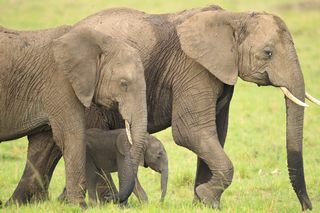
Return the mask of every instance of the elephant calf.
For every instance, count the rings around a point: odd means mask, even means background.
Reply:
[[[126,176],[133,172],[132,167],[127,162],[130,157],[130,144],[126,135],[125,129],[119,129],[107,131],[95,128],[86,130],[86,144],[87,148],[86,155],[86,176],[89,199],[90,203],[95,203],[97,200],[97,194],[100,202],[107,202],[114,199],[114,195],[118,193],[111,176],[110,173],[114,172],[118,172],[119,183],[120,187],[124,182]],[[155,171],[161,173],[161,201],[163,201],[167,190],[168,170],[168,161],[166,152],[160,141],[151,135],[147,135],[146,141],[147,143],[144,153],[144,158],[140,165],[148,166]],[[136,178],[136,184],[134,188],[134,193],[140,202],[147,202],[148,198],[144,190],[140,184],[138,178]],[[66,196],[66,190],[64,189],[58,199],[60,200],[64,200]]]

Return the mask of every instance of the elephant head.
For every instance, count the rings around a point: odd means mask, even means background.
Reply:
[[[182,49],[188,56],[198,62],[217,78],[227,85],[235,85],[238,76],[246,81],[253,82],[259,85],[271,85],[275,87],[279,87],[284,93],[287,113],[287,138],[287,158],[290,180],[300,202],[303,210],[308,209],[312,209],[312,205],[309,199],[306,188],[304,176],[302,151],[304,109],[305,105],[304,100],[305,96],[315,102],[318,101],[306,93],[303,76],[292,38],[288,29],[285,24],[279,17],[265,13],[234,13],[222,10],[217,11],[211,11],[201,12],[189,18],[177,27],[177,31]]]
[[[160,141],[156,138],[148,134],[147,139],[147,144],[146,149],[144,155],[144,166],[149,167],[155,171],[161,173],[161,201],[164,201],[165,196],[167,191],[168,173],[168,159],[166,151],[164,147]]]
[[[121,41],[88,28],[78,28],[71,31],[53,42],[53,52],[58,67],[65,75],[70,82],[71,86],[80,102],[86,107],[89,107],[92,101],[103,106],[109,107],[116,103],[118,104],[120,113],[125,121],[129,140],[133,144],[131,150],[132,164],[136,175],[139,163],[144,147],[147,128],[146,89],[144,74],[144,69],[137,51],[133,48]],[[134,177],[128,177],[127,184],[119,195],[120,201],[126,200],[131,193],[135,184]]]

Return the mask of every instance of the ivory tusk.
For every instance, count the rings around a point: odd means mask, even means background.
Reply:
[[[133,144],[131,134],[130,125],[128,121],[126,119],[125,122],[125,127],[128,140],[131,145]]]
[[[310,100],[312,102],[318,105],[320,105],[320,100],[317,99],[312,96],[308,93],[306,92],[305,94],[306,98]]]
[[[280,87],[280,88],[286,97],[298,105],[304,107],[308,107],[309,105],[301,101],[297,98],[285,87]]]

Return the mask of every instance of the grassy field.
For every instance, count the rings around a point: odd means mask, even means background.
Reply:
[[[252,84],[239,81],[236,87],[230,114],[230,125],[225,150],[234,164],[235,173],[232,185],[224,192],[222,199],[222,212],[300,212],[300,205],[290,184],[286,166],[285,137],[285,108],[283,96],[280,90],[270,87],[259,88]],[[227,9],[237,11],[267,11],[277,14],[285,20],[293,36],[305,78],[307,90],[316,97],[320,97],[320,4],[318,0],[300,2],[296,0],[274,0],[264,1],[244,0],[211,1],[207,0],[169,0],[119,0],[115,1],[99,0],[53,0],[49,1],[37,0],[24,1],[20,0],[0,0],[0,25],[11,28],[22,29],[34,29],[50,27],[65,24],[72,24],[85,17],[104,8],[120,6],[130,7],[153,13],[172,12],[194,7],[217,4]],[[160,175],[148,169],[141,168],[139,174],[141,182],[149,196],[149,204],[140,206],[134,196],[130,197],[131,208],[120,210],[113,204],[89,209],[88,212],[118,211],[133,212],[213,212],[208,208],[200,205],[192,206],[196,158],[194,154],[187,150],[177,146],[173,141],[171,135],[171,128],[155,134],[164,144],[169,156],[169,175],[168,193],[164,204],[159,204],[160,192]],[[310,107],[305,111],[304,150],[305,175],[310,198],[313,203],[314,212],[320,212],[320,139],[316,135],[320,133],[319,121],[320,115],[320,107],[310,103]],[[20,178],[25,164],[27,143],[25,137],[13,143],[1,143],[0,156],[1,167],[0,178],[0,199],[4,201],[9,198]],[[0,210],[6,212],[77,212],[81,210],[77,207],[60,204],[56,200],[64,185],[64,168],[62,160],[56,170],[50,186],[50,201],[21,207],[13,206]]]

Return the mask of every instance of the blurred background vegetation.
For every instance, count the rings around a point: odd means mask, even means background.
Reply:
[[[259,87],[239,80],[236,86],[233,100],[231,106],[229,130],[225,150],[235,166],[235,173],[232,185],[224,193],[222,199],[222,212],[300,212],[300,205],[290,184],[286,164],[285,139],[285,107],[282,93],[277,88],[267,87]],[[215,1],[203,0],[119,0],[115,1],[105,0],[0,0],[0,25],[14,29],[25,29],[29,30],[52,27],[65,24],[73,24],[85,17],[102,9],[113,7],[128,7],[138,9],[150,13],[163,13],[174,12],[190,8],[216,4],[228,10],[239,11],[266,11],[280,16],[287,24],[293,36],[305,79],[306,89],[316,97],[320,97],[320,0],[270,0],[266,1],[244,0],[219,0]],[[169,156],[169,179],[168,192],[165,203],[162,205],[158,202],[160,197],[160,176],[149,169],[141,168],[138,175],[149,197],[150,204],[141,206],[133,196],[130,198],[131,208],[120,211],[131,212],[158,212],[162,211],[173,212],[212,212],[212,210],[201,205],[192,206],[193,192],[193,187],[196,165],[196,156],[189,151],[174,144],[170,128],[159,133],[155,134],[164,144]],[[320,149],[319,128],[320,108],[310,103],[310,107],[305,110],[304,147],[305,176],[310,197],[316,213],[320,211]],[[1,143],[0,154],[1,169],[0,174],[0,198],[3,202],[10,197],[20,178],[25,164],[27,144],[25,137],[14,143]],[[59,211],[76,212],[81,209],[58,203],[56,199],[64,185],[64,172],[63,161],[60,161],[50,186],[50,194],[51,200],[40,204],[33,204],[19,208],[15,206],[0,210],[8,212],[55,212]],[[106,206],[89,209],[89,212],[111,211],[115,212],[120,210],[115,206],[111,204]]]

